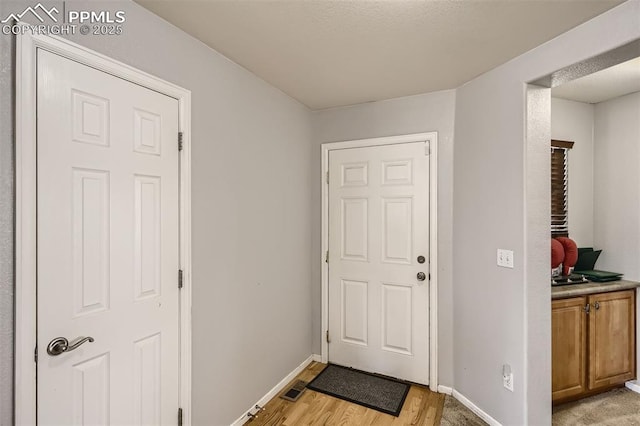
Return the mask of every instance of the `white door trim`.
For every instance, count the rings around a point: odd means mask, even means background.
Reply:
[[[174,98],[179,101],[179,131],[183,133],[183,149],[180,155],[180,260],[180,267],[183,271],[183,287],[180,294],[180,328],[179,405],[183,410],[183,421],[185,425],[191,425],[191,210],[191,92],[84,47],[59,37],[38,35],[26,31],[17,37],[16,66],[16,226],[15,355],[15,423],[36,425],[36,364],[33,360],[37,334],[36,249],[36,84],[37,80],[36,59],[37,49],[43,49]]]
[[[432,391],[437,392],[438,381],[437,336],[438,325],[437,306],[437,216],[437,132],[424,133],[327,143],[322,144],[322,172],[321,176],[322,188],[321,215],[322,227],[321,256],[319,260],[321,264],[322,305],[321,312],[321,358],[324,363],[328,362],[328,345],[325,334],[328,329],[329,314],[328,295],[328,265],[326,261],[326,253],[329,245],[328,222],[328,185],[326,179],[329,163],[329,152],[333,150],[408,143],[415,142],[429,142],[430,194],[429,198],[430,206],[430,230],[429,271],[430,275],[429,300],[430,341],[429,346],[429,386]]]

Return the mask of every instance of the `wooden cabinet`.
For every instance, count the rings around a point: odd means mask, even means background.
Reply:
[[[635,290],[627,290],[556,300],[552,301],[552,398],[554,402],[573,399],[607,389],[635,378]]]
[[[553,400],[564,399],[587,392],[586,374],[587,364],[587,316],[585,311],[587,304],[586,297],[576,297],[576,298],[556,300],[552,302],[552,390]]]
[[[635,378],[635,369],[636,365],[635,350],[635,292],[631,290],[618,292],[604,293],[589,296],[588,300],[591,306],[591,312],[589,316],[589,389],[597,389],[609,387]]]

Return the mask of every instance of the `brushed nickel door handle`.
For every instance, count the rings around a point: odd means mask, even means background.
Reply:
[[[57,356],[65,352],[69,352],[74,350],[86,342],[94,342],[94,338],[90,337],[85,337],[81,339],[72,345],[70,345],[68,339],[61,337],[56,337],[48,344],[47,349],[47,353],[51,356]]]

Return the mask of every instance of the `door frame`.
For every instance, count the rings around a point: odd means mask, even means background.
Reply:
[[[42,49],[142,86],[178,100],[179,104],[179,131],[183,133],[183,148],[179,156],[179,263],[183,273],[183,287],[180,291],[179,312],[179,405],[183,410],[183,422],[186,426],[191,424],[191,259],[191,92],[185,89],[77,44],[56,36],[35,35],[25,30],[17,39],[16,52],[16,85],[15,160],[16,164],[15,283],[15,351],[14,382],[15,424],[36,424],[37,414],[37,393],[35,351],[37,340],[37,258],[36,175],[37,171],[36,158],[37,151],[36,128],[36,98],[37,78],[36,57],[38,49]]]
[[[430,276],[429,297],[429,387],[432,391],[437,392],[438,382],[438,374],[437,343],[438,339],[437,292],[437,183],[437,132],[423,133],[325,143],[321,144],[321,179],[322,185],[321,218],[322,225],[321,236],[321,289],[322,297],[321,318],[321,362],[328,363],[328,343],[325,336],[329,326],[329,266],[326,260],[329,242],[328,216],[329,194],[327,178],[329,163],[329,152],[334,150],[423,142],[429,147],[429,212],[430,216],[429,231],[429,272]]]

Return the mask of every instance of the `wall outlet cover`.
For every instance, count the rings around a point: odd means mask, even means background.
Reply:
[[[503,386],[508,390],[512,392],[514,391],[513,382],[513,373],[509,373],[508,375],[504,375],[503,378]]]
[[[497,249],[497,265],[501,267],[510,268],[514,268],[514,253],[512,250],[502,249]]]

